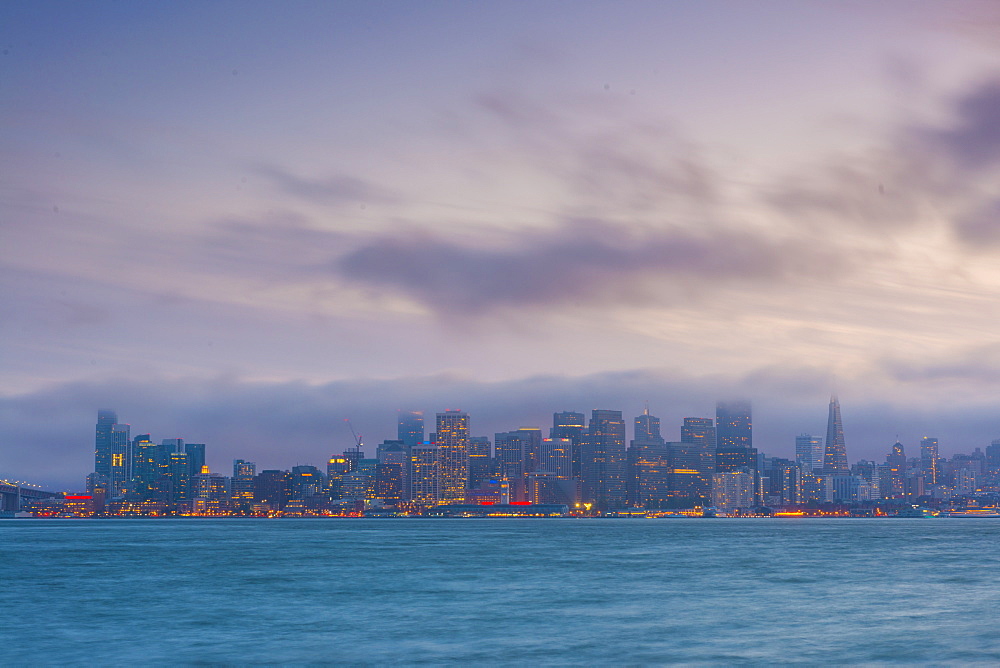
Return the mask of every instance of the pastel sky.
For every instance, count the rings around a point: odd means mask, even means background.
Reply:
[[[0,10],[0,475],[70,488],[91,471],[96,409],[114,407],[135,433],[207,443],[212,468],[225,472],[232,457],[255,459],[261,469],[316,463],[350,445],[349,416],[369,445],[394,436],[396,410],[468,409],[476,434],[550,423],[552,411],[615,408],[636,416],[647,399],[673,440],[684,416],[712,416],[716,399],[747,397],[755,403],[755,445],[769,454],[791,456],[796,433],[823,433],[829,395],[841,397],[849,458],[882,459],[898,435],[913,452],[921,435],[938,436],[944,454],[986,446],[1000,434],[1000,14],[992,2],[851,1],[561,2],[241,2],[6,2]]]

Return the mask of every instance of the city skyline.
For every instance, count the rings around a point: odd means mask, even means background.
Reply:
[[[392,411],[424,409],[429,432],[435,412],[458,407],[472,415],[474,435],[547,425],[552,411],[622,410],[627,423],[648,401],[670,442],[684,417],[712,415],[718,397],[747,397],[755,405],[754,449],[792,458],[797,434],[826,434],[823,405],[832,393],[845,401],[844,433],[851,458],[881,459],[897,437],[914,453],[923,437],[939,438],[942,454],[983,447],[1000,435],[1000,353],[991,306],[1000,298],[998,194],[1000,91],[996,4],[974,0],[846,2],[571,3],[321,3],[69,3],[40,1],[0,5],[1,110],[0,151],[7,165],[0,200],[0,360],[0,474],[60,487],[73,486],[93,410],[110,405],[155,433],[197,441],[268,466],[275,445],[306,463],[319,446],[338,453],[351,443],[345,417],[371,442],[393,437]]]

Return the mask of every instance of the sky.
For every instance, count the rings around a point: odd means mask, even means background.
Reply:
[[[96,411],[111,407],[134,433],[206,443],[211,468],[226,473],[233,457],[255,460],[259,469],[315,464],[352,445],[348,417],[372,454],[380,440],[395,437],[396,411],[466,409],[475,435],[550,424],[553,411],[613,408],[632,418],[648,403],[674,441],[684,416],[713,416],[716,401],[746,397],[754,406],[754,445],[769,455],[792,457],[797,433],[824,434],[830,394],[840,398],[849,459],[882,459],[898,437],[914,455],[921,436],[938,437],[943,455],[984,447],[1000,436],[1000,344],[997,339],[1000,272],[1000,8],[992,2],[858,1],[540,2],[37,2],[0,4],[0,476],[76,490],[92,467]]]

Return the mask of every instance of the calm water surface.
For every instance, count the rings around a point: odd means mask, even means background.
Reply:
[[[163,520],[0,520],[0,605],[0,664],[347,663],[519,664],[806,663],[1000,663],[1000,519],[702,520],[167,519]]]

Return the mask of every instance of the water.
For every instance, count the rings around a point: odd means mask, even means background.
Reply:
[[[999,519],[675,520],[167,519],[159,520],[0,520],[0,664],[348,663],[517,664],[808,663],[997,663],[1000,659]]]

